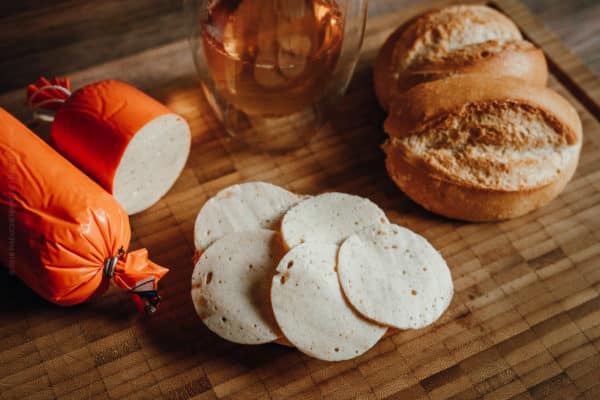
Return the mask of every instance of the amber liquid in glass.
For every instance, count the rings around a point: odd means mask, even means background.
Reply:
[[[225,101],[249,116],[283,116],[300,112],[322,98],[325,94],[340,53],[343,36],[343,18],[334,0],[215,0],[210,3],[203,25],[202,40],[208,70],[214,81],[216,90]]]

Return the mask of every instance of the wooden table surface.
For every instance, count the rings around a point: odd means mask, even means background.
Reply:
[[[427,212],[409,200],[393,185],[385,170],[380,145],[384,137],[381,127],[384,116],[374,97],[371,76],[374,57],[391,30],[415,13],[447,0],[429,0],[392,13],[380,1],[372,4],[384,14],[370,19],[360,61],[352,83],[339,108],[344,111],[308,145],[292,153],[277,156],[253,151],[226,133],[208,109],[198,87],[198,82],[186,42],[181,40],[102,63],[96,61],[71,73],[75,87],[104,78],[123,79],[141,88],[189,120],[193,137],[190,158],[178,182],[158,204],[131,218],[132,248],[147,247],[153,260],[172,269],[160,283],[164,304],[152,319],[137,315],[126,293],[113,288],[97,300],[71,308],[59,308],[42,300],[17,279],[0,267],[0,399],[266,399],[559,399],[600,400],[600,81],[518,0],[497,0],[497,5],[521,27],[526,35],[545,51],[551,71],[549,86],[571,101],[581,118],[585,137],[577,173],[557,200],[529,215],[498,223],[478,224],[447,220]],[[394,332],[365,354],[352,360],[332,364],[313,359],[293,349],[273,344],[261,346],[239,346],[220,339],[205,328],[194,311],[189,293],[192,267],[194,218],[208,197],[227,185],[250,180],[265,180],[301,193],[341,191],[367,196],[383,208],[390,219],[423,235],[443,254],[453,274],[455,293],[451,306],[438,322],[422,330]],[[64,8],[83,7],[88,13],[111,7],[116,23],[123,7],[137,7],[139,0],[92,2],[58,0]],[[27,121],[22,88],[9,91],[0,92],[0,105]],[[81,43],[96,43],[89,38],[48,49],[47,55],[79,54]],[[27,0],[41,8],[26,12],[18,1],[1,7],[33,17],[51,2]],[[77,25],[82,34],[100,28],[86,20],[88,27]],[[47,36],[60,35],[44,20]],[[169,2],[145,0],[146,4],[167,7]],[[139,20],[130,27],[133,32],[145,31]],[[130,40],[127,28],[114,27]],[[74,60],[55,60],[58,67]],[[4,57],[0,63],[21,63]],[[22,25],[26,37],[32,26]],[[147,18],[157,17],[150,8]],[[93,53],[84,62],[93,62]],[[40,133],[40,124],[31,128]]]
[[[0,1],[0,93],[23,86],[43,75],[61,75],[181,39],[186,35],[185,25],[182,21],[182,0],[57,0],[50,1],[36,0]],[[591,70],[600,76],[600,0],[523,0],[539,19],[578,55]],[[373,17],[418,5],[419,0],[370,0],[369,15]]]

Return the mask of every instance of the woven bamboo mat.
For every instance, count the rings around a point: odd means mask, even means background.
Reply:
[[[430,3],[370,21],[359,67],[338,115],[309,145],[291,154],[275,156],[247,150],[239,141],[227,136],[207,108],[196,83],[186,43],[177,43],[73,74],[74,85],[106,77],[125,79],[150,92],[189,120],[194,134],[191,158],[177,184],[157,206],[133,218],[133,247],[148,247],[154,261],[172,268],[161,284],[164,302],[158,314],[148,319],[136,314],[126,294],[113,289],[95,302],[63,310],[43,302],[15,278],[0,272],[0,399],[94,398],[239,399],[325,398],[470,399],[480,398],[501,399],[600,399],[600,84],[517,0],[494,3],[515,20],[527,36],[545,49],[552,68],[551,86],[571,100],[582,117],[585,137],[580,166],[565,192],[548,206],[522,218],[495,224],[469,224],[444,219],[422,210],[396,189],[386,174],[379,146],[384,137],[381,127],[384,115],[375,102],[371,81],[371,65],[378,48],[393,28],[411,15],[440,2]],[[193,247],[192,231],[195,215],[208,197],[229,184],[253,180],[268,181],[302,193],[339,190],[368,197],[383,207],[392,221],[405,225],[427,237],[443,254],[452,270],[456,291],[452,305],[440,321],[428,329],[398,332],[382,340],[374,349],[354,360],[338,363],[321,362],[305,356],[293,349],[275,345],[245,347],[225,342],[209,332],[195,315],[189,294]],[[20,114],[21,93],[0,95],[10,111]]]

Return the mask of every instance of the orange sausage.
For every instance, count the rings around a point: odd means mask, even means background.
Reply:
[[[51,135],[52,144],[58,151],[114,196],[129,214],[137,213],[151,206],[169,190],[181,172],[189,154],[191,138],[189,128],[185,120],[154,99],[126,83],[114,80],[106,80],[84,86],[73,93],[59,108],[54,118]]]
[[[9,228],[0,232],[0,263],[7,267],[40,296],[54,303],[65,306],[78,304],[104,292],[112,279],[117,286],[135,292],[140,292],[136,286],[145,283],[144,290],[151,292],[156,290],[158,281],[169,271],[149,260],[145,249],[128,252],[131,232],[128,217],[123,209],[110,195],[4,110],[0,108],[0,175],[0,226]]]

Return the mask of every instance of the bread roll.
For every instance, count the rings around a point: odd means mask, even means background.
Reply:
[[[380,104],[387,110],[393,93],[402,92],[417,84],[458,74],[471,73],[485,73],[518,77],[538,85],[545,85],[547,80],[547,67],[543,52],[532,44],[523,40],[518,28],[504,15],[486,6],[451,6],[442,9],[428,12],[409,21],[398,29],[387,39],[378,56],[374,71],[375,90]]]
[[[388,172],[400,188],[415,201],[431,211],[453,218],[474,221],[500,220],[525,214],[547,203],[559,194],[573,175],[578,161],[582,140],[581,122],[574,108],[553,90],[528,84],[520,79],[476,74],[467,74],[421,84],[396,97],[390,108],[391,113],[385,121],[384,128],[391,138],[384,144]]]

